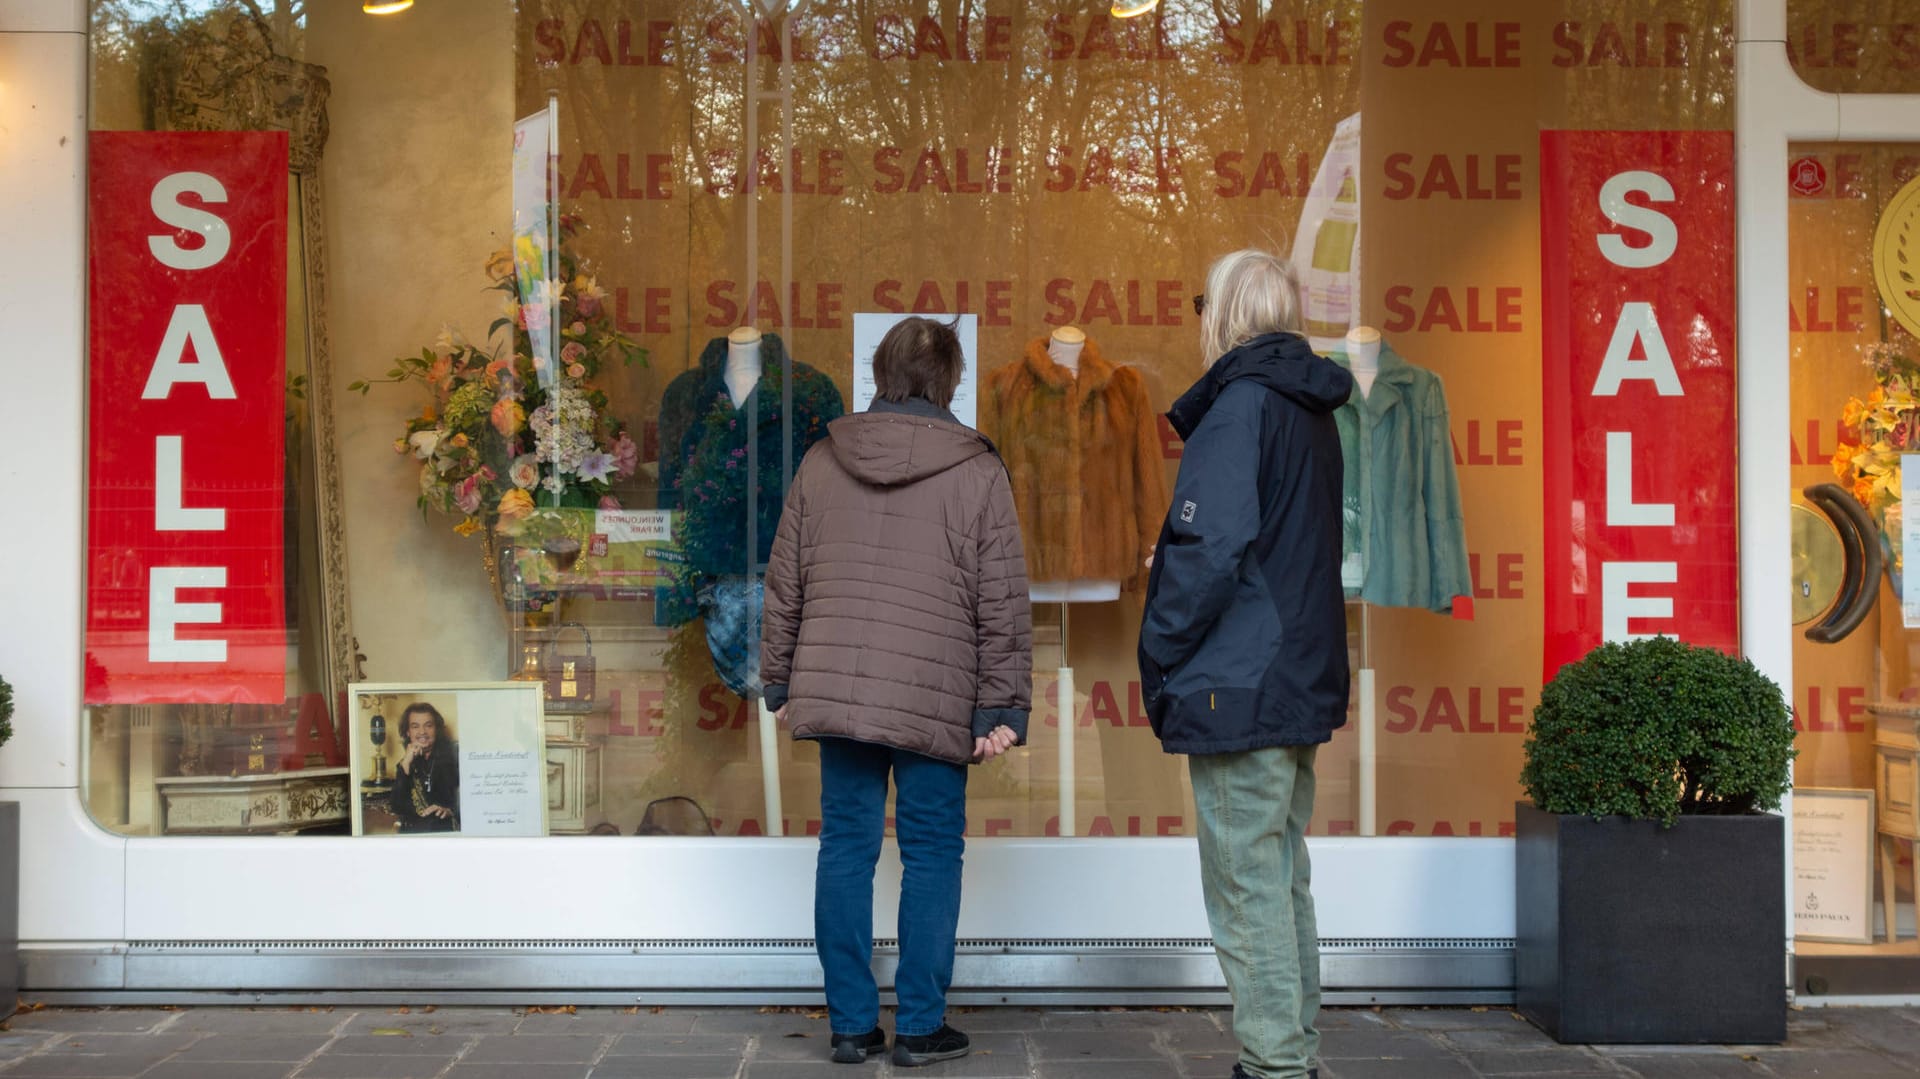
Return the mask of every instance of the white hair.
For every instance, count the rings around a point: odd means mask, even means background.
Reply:
[[[1201,318],[1204,361],[1209,366],[1228,351],[1262,335],[1280,332],[1302,332],[1295,271],[1289,261],[1273,253],[1245,248],[1220,257],[1209,269],[1205,283],[1205,307]]]

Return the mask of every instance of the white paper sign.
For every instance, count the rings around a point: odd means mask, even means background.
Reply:
[[[1873,941],[1872,882],[1871,852],[1874,833],[1873,791],[1865,790],[1797,788],[1793,793],[1793,911],[1797,938],[1865,943]]]
[[[977,348],[977,316],[972,314],[854,313],[853,409],[857,412],[865,411],[876,397],[873,369],[873,359],[881,340],[893,326],[910,317],[922,317],[955,324],[965,360],[965,366],[950,409],[957,419],[970,427],[977,426],[976,392],[978,377]]]
[[[596,514],[595,531],[606,536],[610,543],[636,542],[670,542],[672,538],[671,510],[599,510]]]
[[[1900,601],[1904,628],[1920,628],[1920,573],[1913,556],[1920,551],[1920,471],[1920,454],[1902,454],[1901,459],[1901,488],[1899,540],[1903,571]]]
[[[484,692],[459,693],[460,801],[460,833],[467,835],[512,836],[542,836],[546,834],[544,722],[529,722],[528,700],[518,695]]]

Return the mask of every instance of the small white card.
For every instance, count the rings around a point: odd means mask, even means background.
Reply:
[[[671,510],[597,510],[595,531],[606,536],[610,543],[641,542],[670,542],[672,538]]]

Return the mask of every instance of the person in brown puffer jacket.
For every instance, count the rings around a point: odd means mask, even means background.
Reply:
[[[965,363],[954,329],[934,320],[909,317],[884,336],[873,362],[878,397],[868,412],[836,419],[797,470],[776,536],[766,576],[762,668],[766,702],[798,737],[820,744],[822,818],[815,895],[816,944],[824,972],[834,1061],[858,1062],[885,1048],[872,969],[873,877],[883,838],[889,775],[895,787],[895,825],[902,863],[894,1063],[910,1067],[963,1056],[969,1039],[945,1023],[944,1007],[953,967],[964,850],[966,767],[1024,743],[1031,696],[1031,619],[1021,534],[1006,469],[990,442],[947,411]]]

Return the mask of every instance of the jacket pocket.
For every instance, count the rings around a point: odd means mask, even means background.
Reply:
[[[1280,653],[1283,626],[1264,582],[1257,572],[1241,574],[1233,601],[1211,629],[1195,654],[1178,669],[1167,673],[1162,696],[1175,700],[1196,694],[1229,689],[1258,691]]]

